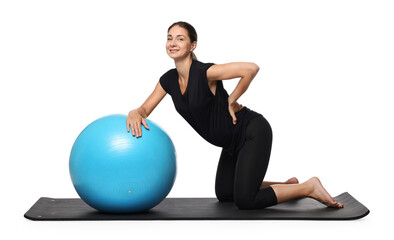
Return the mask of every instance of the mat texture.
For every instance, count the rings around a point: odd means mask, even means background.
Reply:
[[[215,198],[166,198],[158,205],[146,212],[135,214],[111,214],[99,212],[86,204],[80,199],[76,198],[50,198],[42,197],[24,215],[27,219],[34,220],[353,220],[361,218],[369,214],[369,210],[348,193],[343,193],[333,199],[344,204],[344,208],[340,209],[329,208],[322,204],[312,199],[307,198],[294,200],[276,205],[265,209],[251,210],[239,210],[233,202],[220,202]]]

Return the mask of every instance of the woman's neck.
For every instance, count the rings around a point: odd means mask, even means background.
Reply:
[[[190,58],[184,58],[186,59],[179,60],[175,60],[175,63],[178,74],[181,81],[185,81],[188,79],[189,73],[190,68],[192,63],[192,59]]]

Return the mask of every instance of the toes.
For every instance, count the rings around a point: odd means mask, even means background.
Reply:
[[[293,177],[289,179],[286,181],[286,183],[291,184],[298,184],[299,182],[297,178]]]
[[[331,207],[339,208],[343,208],[344,205],[343,204],[338,202],[335,202],[331,204]]]

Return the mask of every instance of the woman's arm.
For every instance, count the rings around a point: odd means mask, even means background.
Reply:
[[[129,112],[126,122],[127,124],[127,131],[130,132],[130,126],[133,136],[139,137],[142,136],[141,131],[141,124],[143,124],[146,129],[150,129],[149,128],[145,120],[151,113],[166,95],[166,91],[161,86],[160,82],[158,82],[154,90],[151,94],[142,105],[138,108]]]
[[[214,65],[207,70],[207,77],[208,81],[214,81],[232,79],[237,78],[241,78],[238,83],[236,87],[233,91],[229,96],[228,100],[229,106],[229,112],[233,119],[233,124],[236,124],[235,112],[239,111],[243,107],[236,102],[239,98],[248,88],[251,82],[259,71],[259,67],[255,63],[235,62],[224,64]]]

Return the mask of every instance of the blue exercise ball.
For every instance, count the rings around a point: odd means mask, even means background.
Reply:
[[[175,148],[170,138],[160,127],[146,118],[149,130],[142,127],[142,137],[137,138],[127,131],[126,122],[126,115],[110,115],[98,119],[91,123],[82,131],[73,144],[69,161],[69,169],[72,182],[79,196],[90,206],[100,211],[111,213],[133,213],[146,211],[157,205],[168,195],[175,181],[176,173],[176,153]]]

